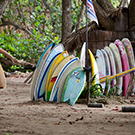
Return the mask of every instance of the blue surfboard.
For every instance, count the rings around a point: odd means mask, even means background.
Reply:
[[[75,69],[68,75],[68,76],[66,80],[66,81],[63,92],[62,98],[62,102],[65,102],[69,100],[70,105],[72,105],[73,106],[77,100],[84,89],[86,84],[86,75],[84,71],[80,69],[83,69],[80,67]]]

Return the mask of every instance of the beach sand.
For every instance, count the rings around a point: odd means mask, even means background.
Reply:
[[[27,76],[13,76],[6,78],[7,84],[6,88],[0,90],[0,135],[115,135],[135,135],[135,112],[122,112],[122,106],[135,106],[134,97],[129,97],[129,99],[121,99],[124,104],[122,104],[115,99],[108,100],[108,104],[107,104],[102,108],[93,108],[87,107],[86,103],[77,103],[73,106],[71,106],[67,103],[60,103],[60,104],[41,101],[30,101],[30,90],[31,84],[24,84],[23,82]]]

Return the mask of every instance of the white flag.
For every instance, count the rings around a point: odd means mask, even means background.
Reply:
[[[87,0],[87,13],[88,17],[91,21],[95,21],[98,25],[98,22],[94,8],[91,0]]]

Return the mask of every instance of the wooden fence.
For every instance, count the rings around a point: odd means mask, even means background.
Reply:
[[[108,31],[98,30],[94,30],[96,31],[92,31],[88,33],[88,47],[93,53],[95,55],[97,49],[102,49],[106,46],[109,46],[110,43],[116,41],[114,40],[118,39],[122,40],[124,38],[128,38],[131,42],[133,47],[134,53],[135,51],[135,31],[130,31],[132,30],[126,31]]]

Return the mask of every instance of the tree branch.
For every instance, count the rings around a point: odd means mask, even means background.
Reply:
[[[81,9],[77,22],[72,26],[72,32],[75,28],[75,26],[77,31],[80,27],[80,24],[82,20],[83,15],[84,15],[85,6],[82,2]]]
[[[114,28],[114,22],[110,17],[110,15],[109,17],[107,12],[106,14],[106,12],[97,2],[93,1],[93,3],[97,17],[100,24],[107,30],[113,30]]]
[[[27,34],[32,35],[33,35],[32,32],[31,32],[23,27],[12,22],[8,21],[6,21],[2,18],[1,17],[2,23],[1,25],[0,23],[0,27],[10,25],[14,26],[17,30],[18,29],[25,31]]]
[[[36,68],[36,64],[31,64],[32,63],[26,62],[27,61],[19,60],[14,57],[7,52],[4,49],[0,48],[0,53],[2,53],[6,58],[8,58],[9,60],[6,60],[4,58],[1,58],[1,61],[3,61],[4,64],[6,64],[6,65],[17,65],[18,66],[18,65],[21,65],[23,67],[28,69],[35,69]],[[9,61],[9,60],[11,60]]]
[[[98,4],[102,7],[102,10],[103,8],[105,12],[109,15],[116,11],[116,10],[113,6],[110,0],[96,0]]]
[[[122,8],[126,7],[127,9],[129,2],[128,4],[128,0],[121,0],[119,7],[120,8]]]
[[[48,5],[46,0],[43,0],[43,2],[47,9],[52,13],[52,11],[49,5]]]

